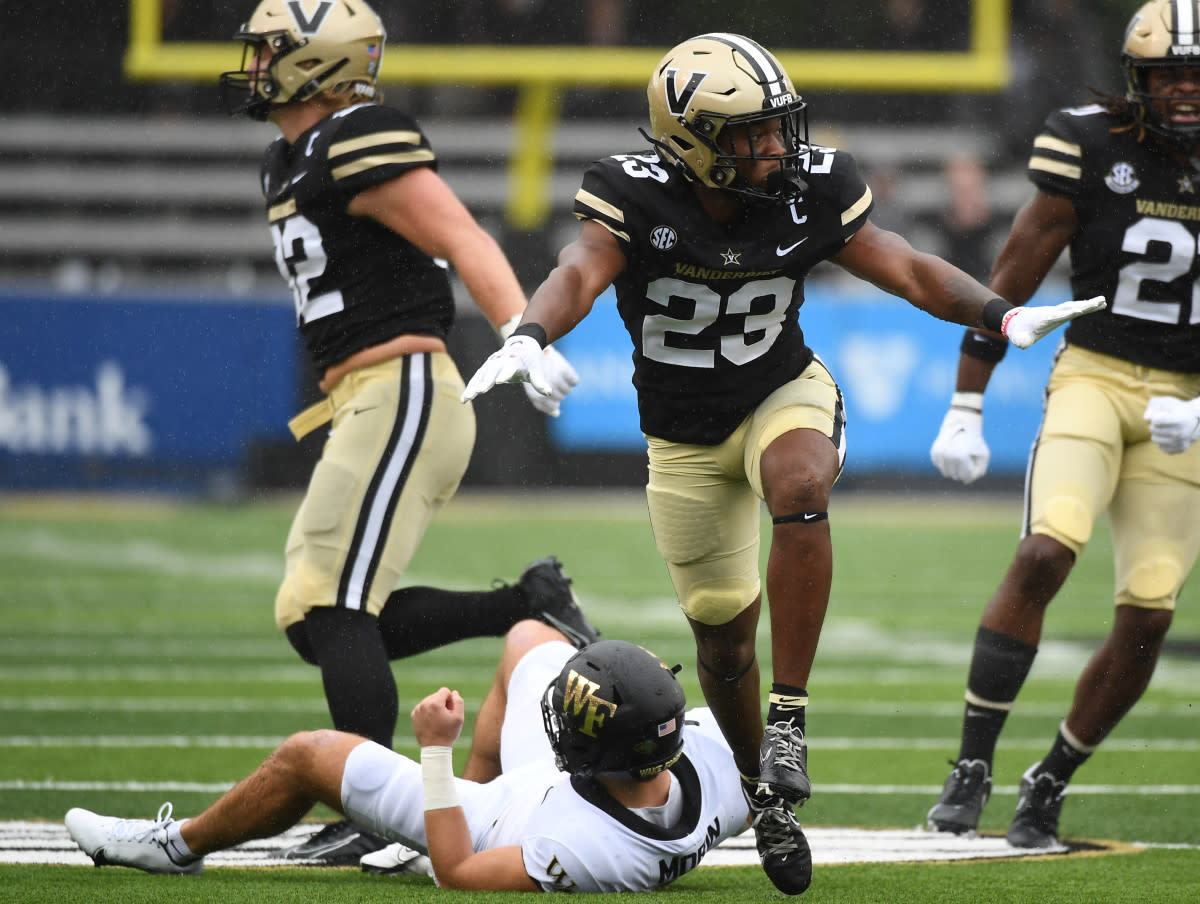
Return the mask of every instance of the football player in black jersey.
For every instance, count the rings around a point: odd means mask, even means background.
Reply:
[[[767,874],[784,893],[801,893],[811,882],[811,854],[792,808],[811,794],[806,769],[805,713],[809,676],[831,588],[832,552],[827,512],[830,492],[845,460],[845,419],[840,391],[829,371],[806,344],[798,322],[806,274],[827,259],[942,319],[998,330],[1022,347],[1101,302],[1068,302],[1052,308],[1017,309],[952,265],[871,224],[872,196],[848,153],[807,143],[806,106],[773,55],[746,37],[718,32],[693,38],[671,50],[652,73],[648,88],[652,148],[603,159],[587,170],[573,207],[582,230],[533,297],[517,331],[469,380],[465,400],[502,382],[538,380],[544,347],[579,322],[610,283],[631,339],[641,425],[649,446],[648,508],[656,541],[696,640],[701,686],[733,749],[755,817],[756,842]],[[762,597],[758,561],[761,500],[774,520],[767,575],[773,675],[766,728],[762,721],[755,637]]]
[[[1121,55],[1127,79],[1127,95],[1052,113],[1034,142],[1027,173],[1037,190],[1019,212],[991,274],[991,288],[1019,305],[1031,297],[1063,250],[1069,248],[1073,291],[1110,298],[1105,310],[1068,325],[1048,383],[1043,419],[1028,466],[1022,538],[1006,575],[983,612],[967,677],[966,704],[959,757],[926,821],[933,831],[974,832],[990,792],[995,743],[1036,655],[1046,608],[1064,583],[1102,513],[1107,511],[1114,552],[1115,610],[1111,631],[1078,679],[1073,704],[1047,754],[1024,773],[1008,840],[1017,847],[1055,847],[1064,792],[1072,776],[1142,695],[1152,676],[1180,590],[1200,551],[1200,420],[1200,255],[1200,168],[1200,4],[1195,0],[1152,0],[1133,15]],[[969,331],[963,341],[955,396],[930,454],[943,475],[967,484],[986,473],[989,453],[982,434],[982,395],[1006,345],[993,334]]]
[[[464,386],[444,342],[454,322],[455,304],[447,271],[452,264],[482,313],[505,335],[513,329],[527,301],[503,253],[436,173],[437,157],[414,119],[379,103],[375,82],[386,38],[381,21],[362,0],[308,4],[263,0],[235,37],[245,45],[242,69],[221,76],[230,111],[274,123],[282,134],[267,149],[260,179],[279,269],[292,288],[300,331],[327,397],[292,421],[298,437],[332,420],[332,429],[287,539],[287,572],[276,599],[276,620],[303,660],[319,666],[334,726],[391,747],[399,703],[389,662],[468,636],[501,636],[516,620],[536,614],[584,644],[596,639],[554,557],[532,563],[516,584],[474,594],[413,586],[395,591],[430,520],[456,490],[467,466],[475,436],[474,413],[457,402]],[[331,864],[358,863],[358,856],[387,843],[338,822],[288,856]],[[567,361],[549,348],[544,357],[548,384],[528,394],[540,410],[552,415],[577,378]]]

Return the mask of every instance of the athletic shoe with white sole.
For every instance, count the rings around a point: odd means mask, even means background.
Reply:
[[[127,866],[158,874],[181,874],[194,875],[202,873],[204,868],[203,859],[180,851],[168,838],[168,828],[176,821],[172,819],[172,803],[166,802],[159,810],[155,820],[129,819],[102,816],[86,809],[73,808],[65,815],[65,825],[72,838],[97,866]]]
[[[372,874],[392,876],[403,875],[422,875],[430,877],[434,876],[430,860],[427,856],[398,842],[364,856],[360,860],[360,867],[363,872]]]
[[[325,826],[299,845],[275,851],[274,856],[280,859],[297,862],[296,866],[321,866],[338,867],[358,865],[363,856],[384,848],[390,844],[389,840],[359,827],[351,821],[343,819]]]

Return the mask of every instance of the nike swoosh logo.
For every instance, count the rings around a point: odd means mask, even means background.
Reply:
[[[355,415],[369,411],[374,410],[379,406],[371,406],[367,407],[359,408],[354,409],[351,413]]]
[[[793,244],[785,248],[783,247],[777,246],[776,252],[777,256],[785,256],[807,240],[807,236]]]
[[[803,522],[809,522],[817,520],[821,517],[821,513],[804,513],[803,518]]]

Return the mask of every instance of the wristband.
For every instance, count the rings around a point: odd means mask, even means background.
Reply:
[[[502,341],[506,340],[513,334],[521,320],[523,314],[517,314],[495,329]]]
[[[997,363],[1003,359],[1009,347],[1008,341],[971,328],[964,333],[960,349],[961,354],[979,360],[990,363]]]
[[[420,748],[420,758],[424,806],[425,811],[450,808],[460,806],[455,784],[452,761],[452,748],[448,746],[428,746]]]
[[[953,395],[949,407],[970,410],[978,413],[982,413],[983,393],[977,392],[962,392],[956,391]]]
[[[535,340],[543,350],[548,344],[546,330],[540,324],[534,323],[525,323],[514,330],[509,338],[513,336],[527,336]]]
[[[1003,325],[1006,314],[1016,308],[1003,299],[996,297],[986,302],[981,315],[981,323],[984,328],[994,333],[1003,333]]]

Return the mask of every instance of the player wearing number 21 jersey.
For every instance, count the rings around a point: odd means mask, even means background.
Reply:
[[[1046,609],[1069,575],[1100,517],[1107,512],[1112,542],[1115,584],[1109,634],[1081,673],[1070,708],[1045,756],[1026,769],[1007,839],[1017,847],[1056,847],[1060,814],[1068,782],[1142,695],[1155,669],[1181,588],[1200,554],[1200,322],[1200,172],[1196,167],[1200,138],[1200,7],[1196,0],[1151,0],[1133,15],[1122,52],[1128,93],[1092,105],[1053,112],[1034,141],[1027,174],[1037,189],[1016,218],[991,275],[991,288],[1019,304],[1030,298],[1064,250],[1069,249],[1072,289],[1110,299],[1105,309],[1068,325],[1046,388],[1044,414],[1029,461],[1021,540],[1009,569],[982,612],[968,675],[959,758],[926,822],[933,831],[974,832],[991,790],[994,747],[1037,654]],[[982,396],[1005,347],[996,338],[970,331],[963,339],[955,395],[930,454],[943,475],[968,483],[985,474],[989,455],[982,431]]]
[[[541,380],[542,347],[571,329],[610,285],[633,345],[634,379],[648,452],[647,504],[655,539],[697,643],[700,683],[742,775],[764,871],[779,890],[798,895],[812,881],[811,853],[793,808],[809,798],[806,728],[807,684],[828,600],[832,574],[832,544],[828,521],[829,495],[844,462],[846,430],[841,392],[830,372],[806,345],[801,327],[804,279],[816,264],[827,260],[942,319],[1000,330],[1023,347],[1099,302],[1070,302],[1050,308],[1019,311],[957,268],[871,223],[872,196],[849,154],[807,142],[807,106],[772,53],[744,36],[716,32],[687,40],[667,53],[649,79],[650,150],[602,159],[587,170],[573,205],[581,230],[534,295],[516,331],[467,383],[467,400],[501,382]],[[766,727],[762,722],[755,640],[762,598],[759,551],[763,502],[773,521],[767,572],[773,672]]]

